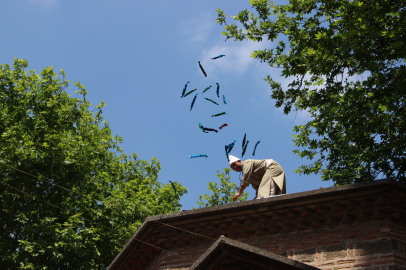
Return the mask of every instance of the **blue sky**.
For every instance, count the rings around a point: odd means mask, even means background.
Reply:
[[[64,69],[72,85],[66,90],[74,95],[73,82],[77,81],[83,84],[89,93],[86,97],[94,106],[103,101],[107,104],[103,111],[104,119],[108,121],[113,132],[123,138],[122,148],[127,155],[134,151],[142,159],[149,160],[154,156],[162,163],[159,182],[177,181],[188,189],[188,193],[180,200],[184,210],[195,207],[200,195],[208,193],[208,181],[217,182],[217,171],[228,166],[223,146],[237,140],[231,154],[241,157],[241,144],[245,132],[250,143],[243,159],[262,159],[273,158],[285,169],[288,194],[332,186],[332,182],[321,181],[320,175],[302,176],[292,170],[310,162],[293,154],[294,146],[292,139],[294,125],[305,124],[309,117],[306,112],[293,113],[287,116],[279,109],[274,107],[275,102],[270,98],[271,89],[263,79],[269,74],[277,81],[287,86],[288,80],[280,76],[280,71],[250,57],[251,51],[274,46],[271,42],[256,43],[227,41],[221,33],[225,28],[215,23],[218,8],[224,10],[228,18],[243,9],[250,9],[249,0],[186,1],[174,0],[149,1],[121,0],[117,1],[37,0],[1,0],[0,5],[0,37],[0,64],[12,64],[14,57],[28,60],[30,69],[34,69],[38,72],[51,65],[58,71]],[[195,94],[180,99],[184,85],[189,80],[188,91],[197,88],[198,96],[192,112],[189,107]],[[229,125],[217,133],[203,133],[198,126],[199,121],[205,126],[218,129],[224,122]],[[216,95],[216,83],[220,83],[220,95],[226,96],[227,106]],[[239,184],[239,173],[231,172],[232,181]],[[208,158],[189,159],[189,155],[206,154]],[[198,66],[200,60],[208,75],[204,77]],[[257,140],[261,141],[253,158],[252,151]],[[210,116],[223,111],[228,114],[215,118]],[[226,57],[215,60],[209,58],[225,53]],[[203,99],[205,97],[218,101],[218,106]],[[254,189],[248,188],[250,200],[254,195]],[[202,91],[210,85],[214,86],[203,95]]]

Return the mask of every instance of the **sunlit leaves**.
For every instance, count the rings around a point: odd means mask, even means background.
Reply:
[[[405,181],[405,168],[406,127],[404,120],[406,112],[405,103],[406,68],[404,64],[406,51],[402,49],[405,45],[406,13],[404,0],[370,1],[366,5],[363,1],[305,0],[291,0],[289,4],[278,5],[266,0],[254,1],[249,1],[258,16],[253,18],[246,16],[246,12],[240,13],[234,19],[241,24],[241,28],[235,24],[224,33],[227,39],[242,40],[259,40],[263,38],[274,42],[274,48],[254,51],[251,56],[274,67],[282,67],[282,76],[289,79],[289,85],[282,90],[281,79],[269,76],[265,79],[272,89],[272,97],[276,102],[276,107],[282,107],[285,115],[294,110],[306,110],[314,120],[295,128],[297,135],[293,140],[298,149],[293,152],[301,157],[315,160],[313,164],[301,166],[296,172],[305,174],[322,173],[323,180],[332,180],[339,184],[371,180],[380,177],[391,177],[396,180]],[[222,10],[221,15],[222,23],[226,23],[225,14]],[[284,47],[281,42],[290,42]]]
[[[175,194],[170,184],[162,184],[158,182],[158,173],[161,168],[158,160],[154,158],[149,162],[138,159],[135,154],[125,155],[119,145],[122,141],[122,137],[112,134],[107,121],[102,118],[103,101],[93,109],[85,97],[88,93],[84,86],[76,81],[77,96],[72,97],[63,90],[70,86],[63,69],[58,77],[51,66],[42,71],[40,76],[33,71],[25,72],[28,64],[25,60],[15,59],[13,69],[6,65],[0,66],[0,175],[1,181],[64,209],[68,212],[58,209],[4,186],[0,184],[0,226],[2,230],[0,237],[0,254],[2,254],[2,269],[78,269],[105,269],[111,262],[131,236],[139,227],[147,216],[179,211],[181,207],[179,203],[180,198],[187,190],[173,179],[179,194]],[[3,163],[94,199],[90,199],[52,185],[31,176],[6,167]],[[89,219],[113,230],[94,224],[84,219]]]
[[[220,185],[217,183],[212,182],[208,182],[210,191],[214,193],[210,195],[208,194],[203,195],[199,195],[199,200],[197,203],[200,209],[202,207],[207,207],[221,205],[233,202],[233,195],[237,192],[239,187],[234,183],[230,182],[230,178],[229,174],[232,169],[224,168],[221,174],[217,171],[218,172],[217,177],[218,175],[220,181]],[[249,194],[245,191],[244,195],[238,198],[238,202],[247,200]]]

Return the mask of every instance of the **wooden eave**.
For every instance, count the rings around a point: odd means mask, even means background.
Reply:
[[[295,260],[289,259],[277,254],[234,240],[222,236],[207,249],[207,250],[188,270],[216,270],[225,269],[244,270],[248,269],[267,270],[316,270],[317,268],[304,264]]]

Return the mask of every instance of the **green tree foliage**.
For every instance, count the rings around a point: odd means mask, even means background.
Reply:
[[[299,148],[294,151],[298,156],[313,160],[311,164],[301,166],[296,172],[307,174],[314,173],[322,173],[322,180],[332,180],[337,184],[342,184],[372,180],[383,175],[404,182],[406,181],[405,171],[406,167],[405,152],[406,148],[405,93],[406,70],[405,66],[406,42],[406,0],[291,0],[287,5],[277,5],[266,0],[250,0],[251,4],[256,13],[245,10],[232,17],[243,26],[232,24],[227,25],[224,12],[219,9],[217,22],[225,25],[226,30],[223,34],[238,41],[249,40],[258,42],[264,39],[274,42],[276,48],[254,51],[251,56],[273,67],[282,69],[282,75],[290,81],[286,88],[282,89],[281,79],[269,76],[265,79],[272,87],[272,98],[276,100],[276,107],[283,107],[285,115],[295,109],[308,111],[313,119],[304,125],[295,126],[294,143]]]
[[[208,182],[209,186],[209,190],[214,193],[211,195],[206,194],[203,196],[199,194],[199,200],[197,203],[199,206],[199,208],[206,207],[221,205],[233,202],[233,195],[237,192],[239,187],[234,183],[230,181],[229,173],[232,170],[228,168],[224,168],[221,174],[217,171],[220,182],[220,186],[216,183],[212,182]],[[249,194],[245,191],[244,195],[238,198],[237,202],[246,201]]]
[[[105,269],[141,224],[147,216],[180,211],[179,199],[187,190],[179,184],[175,183],[179,195],[175,194],[170,184],[160,184],[157,179],[160,168],[159,161],[153,158],[150,163],[139,159],[135,154],[128,156],[123,153],[118,144],[123,140],[118,136],[113,137],[108,124],[101,116],[104,103],[89,111],[91,104],[84,98],[87,92],[83,85],[76,83],[78,97],[70,97],[64,90],[69,84],[62,69],[59,79],[51,67],[45,68],[39,76],[32,70],[26,73],[27,61],[15,59],[13,69],[6,65],[0,65],[0,182],[0,255],[1,269]],[[52,185],[11,168],[12,167],[95,199],[90,199]],[[9,185],[68,211],[63,211],[4,185]],[[99,226],[84,219],[93,220]]]

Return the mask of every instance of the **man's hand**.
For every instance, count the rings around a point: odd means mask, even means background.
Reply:
[[[242,185],[242,187],[241,185],[238,191],[233,197],[233,201],[235,201],[240,197],[247,186]]]
[[[236,201],[241,195],[240,191],[239,193],[238,191],[233,197],[233,201]]]

